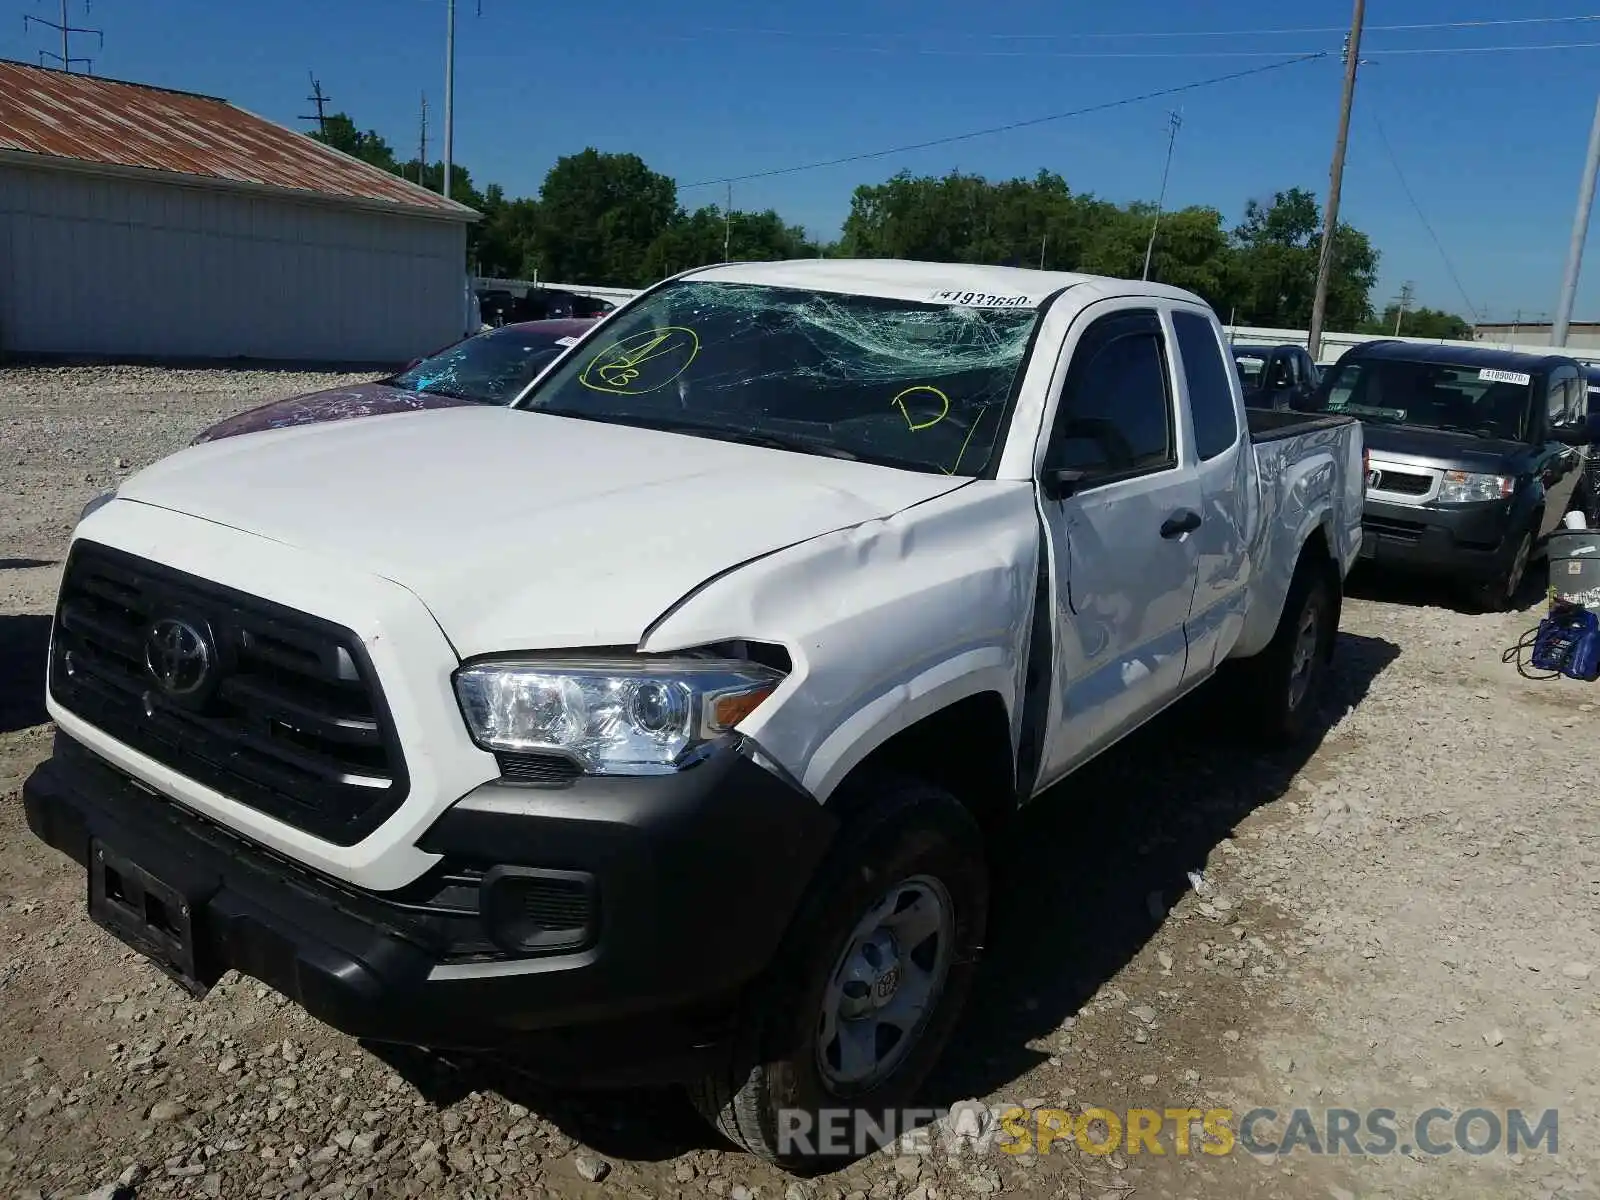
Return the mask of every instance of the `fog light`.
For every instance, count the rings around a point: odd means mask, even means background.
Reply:
[[[518,867],[498,866],[485,873],[480,886],[480,909],[486,930],[497,945],[513,954],[544,953],[576,950],[591,944],[597,933],[598,917],[597,881],[589,873]]]

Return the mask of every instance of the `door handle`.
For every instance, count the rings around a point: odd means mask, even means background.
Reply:
[[[1202,522],[1200,514],[1192,510],[1182,509],[1167,518],[1160,528],[1160,537],[1171,540],[1180,537],[1199,528]]]

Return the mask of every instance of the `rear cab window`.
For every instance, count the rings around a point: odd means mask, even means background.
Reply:
[[[1186,382],[1198,457],[1203,461],[1216,457],[1233,446],[1239,438],[1237,415],[1221,344],[1212,322],[1193,312],[1174,310],[1171,315]]]

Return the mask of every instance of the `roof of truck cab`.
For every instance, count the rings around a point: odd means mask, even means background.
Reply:
[[[698,281],[806,289],[933,303],[949,302],[949,294],[974,294],[991,299],[1026,300],[1014,307],[1037,307],[1049,296],[1065,288],[1088,286],[1103,294],[1143,295],[1192,303],[1200,302],[1194,293],[1159,283],[1120,280],[1094,275],[979,264],[941,263],[891,259],[797,259],[776,261],[732,263],[706,267],[688,273],[685,277]]]
[[[1478,369],[1503,369],[1531,373],[1545,373],[1559,365],[1578,365],[1570,356],[1551,354],[1544,355],[1486,347],[1416,343],[1394,340],[1379,340],[1352,346],[1345,354],[1352,357],[1467,367]]]

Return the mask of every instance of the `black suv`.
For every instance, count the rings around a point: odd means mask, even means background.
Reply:
[[[1285,410],[1299,406],[1315,392],[1321,374],[1305,348],[1292,344],[1270,346],[1232,345],[1234,362],[1240,376],[1246,407]]]
[[[1369,455],[1361,556],[1380,563],[1453,576],[1471,584],[1481,604],[1500,610],[1511,606],[1528,564],[1569,510],[1580,509],[1593,521],[1595,505],[1587,465],[1590,455],[1587,372],[1567,356],[1522,354],[1486,348],[1416,344],[1386,340],[1352,346],[1324,376],[1315,393],[1297,409],[1358,416]]]

